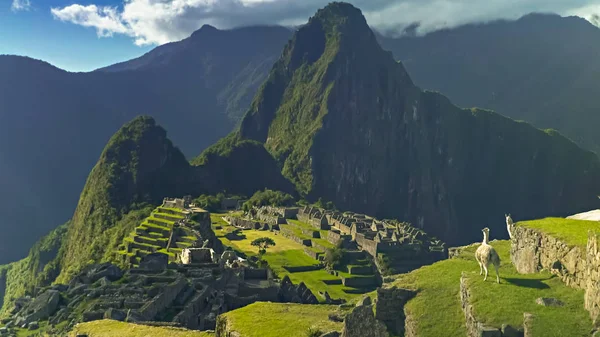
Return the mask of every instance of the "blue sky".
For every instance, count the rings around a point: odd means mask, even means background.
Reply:
[[[0,0],[0,54],[10,54],[23,55],[43,60],[69,71],[88,71],[139,56],[160,44],[185,38],[205,23],[224,29],[239,26],[258,24],[299,24],[305,22],[317,9],[326,5],[330,0]],[[600,13],[600,0],[386,0],[348,0],[362,10],[369,23],[377,29],[391,33],[401,32],[403,28],[416,22],[420,23],[418,33],[422,34],[444,27],[451,27],[466,23],[487,21],[500,18],[513,19],[532,12],[551,12],[563,15],[577,15],[589,19]]]
[[[114,34],[112,38],[98,38],[96,31],[92,28],[84,27],[54,19],[50,11],[50,7],[65,6],[73,3],[62,0],[51,0],[33,1],[31,10],[12,11],[10,0],[0,0],[0,54],[12,54],[23,55],[46,61],[60,68],[72,71],[87,71],[139,56],[150,50],[153,46],[137,46],[133,44],[130,37]],[[102,1],[108,3],[112,3],[108,1]]]

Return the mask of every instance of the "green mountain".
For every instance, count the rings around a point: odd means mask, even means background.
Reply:
[[[334,202],[338,208],[409,221],[453,245],[480,240],[480,228],[490,226],[495,237],[506,237],[503,214],[510,212],[518,219],[533,218],[555,214],[562,215],[597,207],[600,190],[600,164],[595,154],[583,150],[556,132],[539,130],[526,123],[517,122],[490,111],[475,109],[460,109],[439,93],[423,91],[414,85],[402,64],[381,48],[360,11],[347,3],[333,3],[319,11],[296,33],[271,71],[265,84],[261,87],[235,136],[263,143],[282,168],[282,173],[294,183],[299,191],[314,200],[320,197]]]
[[[89,264],[109,261],[116,262],[115,253],[125,237],[150,214],[155,205],[160,204],[164,197],[189,195],[214,194],[225,191],[241,195],[252,195],[255,191],[267,188],[295,193],[293,185],[282,176],[275,161],[260,143],[251,141],[227,142],[227,151],[219,151],[217,146],[204,153],[202,161],[193,166],[189,164],[181,152],[167,137],[166,131],[151,118],[143,116],[136,118],[122,127],[109,141],[89,176],[72,219],[40,240],[25,259],[0,268],[0,303],[5,302],[1,313],[11,309],[11,301],[27,293],[32,294],[36,287],[47,285],[54,282],[65,283],[85,266]]]
[[[3,193],[0,199],[0,211],[3,215],[0,230],[6,235],[0,235],[0,264],[11,262],[25,256],[29,247],[53,228],[69,219],[73,212],[87,177],[108,139],[125,123],[141,113],[151,116],[167,129],[184,154],[191,158],[229,133],[239,121],[291,34],[289,29],[281,27],[248,27],[229,30],[219,30],[209,26],[204,26],[186,39],[160,46],[139,58],[87,73],[70,73],[44,62],[20,56],[0,55],[0,162],[0,183]],[[60,191],[60,197],[56,197],[56,191]]]

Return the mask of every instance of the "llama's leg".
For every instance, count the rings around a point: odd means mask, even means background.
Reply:
[[[478,262],[480,269],[480,275],[484,274],[483,273],[483,269],[482,264],[479,260]]]
[[[484,269],[485,273],[484,281],[486,281],[488,276],[488,269],[486,264],[484,263],[482,264]]]
[[[494,265],[496,273],[497,281],[498,285],[500,283],[499,280],[499,267],[498,265]]]

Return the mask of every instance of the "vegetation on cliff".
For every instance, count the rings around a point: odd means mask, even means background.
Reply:
[[[188,164],[181,152],[167,139],[165,130],[155,124],[154,119],[147,117],[138,117],[125,125],[111,138],[89,176],[66,236],[64,251],[61,257],[62,269],[58,282],[66,282],[86,264],[98,262],[104,258],[108,251],[114,251],[117,245],[121,243],[122,237],[129,233],[137,223],[150,214],[151,208],[142,203],[157,203],[166,195],[170,195],[177,191],[178,177],[187,173]],[[141,211],[124,218],[132,209]]]
[[[510,212],[521,218],[571,214],[596,207],[600,187],[600,163],[597,157],[552,130],[541,131],[524,122],[517,122],[490,111],[478,109],[460,109],[439,93],[424,92],[414,85],[401,63],[395,61],[390,53],[382,50],[359,10],[347,3],[333,3],[319,11],[297,31],[256,96],[239,129],[229,136],[239,142],[246,140],[261,142],[275,159],[284,176],[294,183],[297,190],[311,202],[321,198],[332,201],[338,208],[371,214],[383,218],[398,218],[412,223],[452,244],[468,243],[479,239],[479,225],[485,223],[506,237],[503,214]]]
[[[18,298],[27,294],[31,294],[35,287],[49,285],[57,276],[61,269],[60,260],[56,258],[62,247],[69,223],[60,226],[41,239],[31,248],[27,257],[11,264],[0,267],[0,317],[5,316],[12,308],[13,301]]]

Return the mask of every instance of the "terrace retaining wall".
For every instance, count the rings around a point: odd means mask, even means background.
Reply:
[[[511,259],[519,273],[534,273],[544,269],[558,276],[567,286],[585,290],[585,309],[589,311],[593,321],[597,322],[600,315],[600,255],[599,234],[589,231],[586,248],[570,246],[563,242],[551,236],[523,226],[515,226],[511,248]]]
[[[468,282],[463,272],[460,279],[460,289],[461,305],[466,319],[467,337],[511,337],[515,336],[514,333],[510,333],[503,334],[502,330],[498,328],[487,326],[477,320],[474,314],[474,311],[470,301],[471,294],[468,287]],[[520,337],[524,335],[519,332]],[[522,327],[520,330],[523,331]]]

